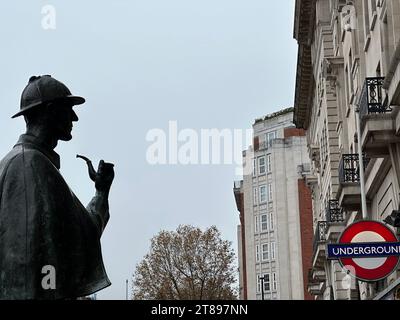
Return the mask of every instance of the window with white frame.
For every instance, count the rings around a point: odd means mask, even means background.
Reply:
[[[268,154],[266,157],[266,169],[267,173],[270,173],[272,171],[271,168],[271,154]]]
[[[257,160],[259,161],[258,165],[259,163],[259,174],[265,174],[266,170],[265,157],[261,157]]]
[[[270,230],[274,230],[275,225],[274,222],[274,215],[272,211],[270,214],[270,220],[269,218],[270,222],[269,220],[270,224]]]
[[[275,260],[276,256],[276,244],[275,242],[271,242],[271,260]]]
[[[253,190],[254,194],[253,192],[253,196],[254,198],[253,197],[254,205],[256,205],[258,203],[257,198],[257,188],[256,186]]]
[[[256,262],[259,262],[260,260],[260,246],[258,245],[256,245]]]
[[[272,183],[268,183],[268,202],[272,202],[273,200],[273,196]]]
[[[262,257],[262,261],[266,261],[269,260],[269,245],[267,242],[266,244],[262,244],[261,248],[262,254],[261,259]]]
[[[274,272],[272,274],[272,289],[273,291],[277,291],[277,274],[278,273]]]
[[[255,217],[255,233],[258,233],[259,231],[259,217],[257,214]]]
[[[271,291],[271,281],[270,277],[271,278],[269,273],[265,273],[267,274],[264,274],[264,292],[268,292]]]
[[[260,198],[258,199],[260,199],[260,203],[268,202],[267,201],[267,192],[266,187],[267,189],[266,185],[263,185],[259,187]]]
[[[272,146],[272,142],[275,138],[276,140],[276,131],[272,131],[274,132],[270,132],[266,134],[266,140],[267,144],[269,147]]]
[[[261,215],[261,232],[269,231],[268,230],[268,225],[269,223],[268,214],[265,214]]]
[[[258,274],[257,277],[257,293],[260,293],[261,291],[261,279],[262,275]]]
[[[267,274],[261,274],[263,275],[258,274],[257,277],[257,293],[261,293],[261,283],[263,282],[264,286],[264,293],[267,292],[271,291],[271,278],[269,273],[265,273]],[[263,278],[263,280],[262,282],[261,278]]]

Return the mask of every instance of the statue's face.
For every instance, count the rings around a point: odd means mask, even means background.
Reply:
[[[57,139],[64,141],[68,141],[72,139],[72,135],[71,134],[73,126],[73,122],[78,121],[78,117],[74,111],[71,104],[64,102],[58,102],[53,106],[51,107],[52,113],[52,118],[54,133],[57,137]]]

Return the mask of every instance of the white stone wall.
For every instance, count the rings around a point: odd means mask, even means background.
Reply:
[[[272,288],[272,272],[277,274],[277,289],[270,292],[265,292],[265,299],[304,299],[303,277],[300,236],[301,236],[299,216],[298,197],[298,181],[299,177],[298,166],[309,162],[305,137],[292,137],[284,139],[284,128],[293,127],[293,113],[291,112],[270,119],[258,121],[254,124],[254,136],[259,136],[260,146],[265,140],[265,133],[276,130],[277,138],[267,150],[260,150],[255,152],[254,157],[258,157],[271,154],[271,173],[263,175],[246,175],[243,182],[246,234],[246,259],[248,299],[261,299],[261,295],[257,291],[257,274],[266,273],[271,273],[271,290]],[[272,183],[272,201],[265,204],[254,205],[253,200],[254,187]],[[274,221],[274,230],[265,233],[255,232],[255,217],[263,213],[272,214]],[[276,249],[275,258],[265,262],[256,262],[256,245],[260,244],[260,254],[262,254],[261,244],[276,242]]]
[[[279,143],[274,145],[274,150],[275,170],[276,178],[274,182],[276,202],[276,209],[279,259],[281,287],[281,299],[304,299],[303,284],[303,274],[301,248],[301,236],[299,210],[298,185],[299,174],[298,173],[298,166],[309,161],[306,146],[306,141],[304,137],[292,137],[285,140],[285,143]]]
[[[366,77],[389,76],[391,80],[386,86],[389,104],[396,108],[400,108],[400,0],[362,0],[352,1],[354,7],[343,7],[347,2],[336,0],[317,0],[316,7],[315,25],[312,47],[312,61],[315,84],[310,123],[308,128],[307,139],[309,154],[313,163],[312,167],[317,183],[312,185],[314,222],[324,219],[324,209],[327,200],[336,198],[339,186],[338,175],[338,166],[341,155],[347,153],[357,153],[356,110]],[[366,173],[366,186],[368,210],[372,219],[382,220],[395,209],[399,209],[399,190],[400,170],[396,173],[396,167],[400,161],[399,151],[400,147],[398,143],[391,146],[390,154],[380,158],[373,159],[372,166]],[[333,296],[337,299],[354,299],[354,292],[338,287],[336,282],[340,277],[336,265],[330,264],[326,269],[326,286],[334,289]],[[360,298],[368,300],[375,292],[375,286],[360,284]],[[349,8],[355,13],[350,20],[350,29],[343,28],[344,13]],[[324,162],[321,141],[327,129],[328,149],[327,161]],[[348,225],[357,216],[357,212],[348,212]],[[393,274],[382,286],[387,286],[393,279]],[[320,150],[319,154],[315,155],[311,150]]]

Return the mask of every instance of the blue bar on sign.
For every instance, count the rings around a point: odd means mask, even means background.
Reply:
[[[374,243],[359,243],[337,244],[327,244],[327,253],[328,259],[351,258],[366,258],[379,257],[396,256],[400,256],[400,242],[396,242],[392,243],[388,242],[378,242]]]

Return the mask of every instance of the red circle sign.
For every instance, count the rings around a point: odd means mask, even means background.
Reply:
[[[357,278],[364,281],[377,281],[385,278],[394,271],[399,261],[399,256],[388,256],[384,257],[358,258],[340,258],[339,260],[343,268],[347,269],[349,272]],[[398,240],[393,231],[380,222],[374,221],[359,221],[351,225],[343,231],[338,242],[340,244],[367,243],[372,242],[376,243],[383,242],[397,242]]]

